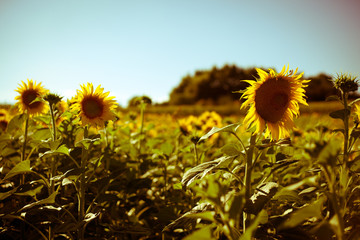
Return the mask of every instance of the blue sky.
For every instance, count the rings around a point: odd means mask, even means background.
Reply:
[[[32,79],[42,83],[49,90],[69,98],[74,95],[80,84],[91,82],[95,85],[101,84],[120,104],[125,105],[132,96],[145,94],[159,102],[166,100],[172,89],[180,83],[182,77],[201,69],[209,69],[215,66],[221,67],[225,64],[235,64],[240,67],[273,67],[279,71],[286,63],[292,68],[298,67],[307,77],[323,72],[333,75],[339,72],[347,72],[356,75],[360,75],[360,2],[356,0],[256,0],[252,1],[238,0],[173,0],[85,1],[65,0],[59,1],[37,0],[0,0],[0,103],[13,103],[17,87],[21,80]]]

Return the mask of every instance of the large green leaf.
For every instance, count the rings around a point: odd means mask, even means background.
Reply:
[[[30,160],[24,160],[26,161],[22,161],[19,163],[7,173],[3,180],[6,180],[10,178],[19,174],[28,173],[32,172],[30,168]]]
[[[15,116],[9,121],[9,122],[7,126],[7,132],[9,133],[13,133],[11,132],[17,131],[23,128],[23,125],[26,119],[26,114],[20,114]]]
[[[213,228],[216,226],[212,225],[211,225],[204,227],[199,229],[199,230],[194,231],[193,233],[189,235],[182,239],[185,240],[195,240],[193,239],[200,240],[209,240],[216,239],[213,235]]]
[[[65,154],[65,155],[69,156],[70,152],[70,149],[67,148],[65,144],[62,145],[57,148],[58,149],[47,151],[41,154],[39,154],[40,157],[49,156],[53,156]]]
[[[335,119],[340,119],[345,120],[345,117],[350,115],[350,110],[348,109],[340,109],[342,110],[338,110],[330,113],[329,116]]]
[[[16,192],[17,188],[15,188],[11,190],[6,192],[1,192],[0,195],[0,201],[1,201],[12,195]]]

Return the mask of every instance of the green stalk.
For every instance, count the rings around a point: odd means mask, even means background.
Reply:
[[[24,140],[22,148],[21,161],[24,161],[26,159],[25,156],[27,140],[28,132],[29,120],[29,116],[27,113],[26,115],[25,129],[24,136]],[[25,182],[25,175],[23,174],[21,174],[20,181],[20,185],[23,185]]]
[[[138,148],[139,149],[139,153],[141,153],[142,137],[143,133],[144,119],[145,103],[142,102],[140,106],[140,113],[141,121],[139,138],[140,136]]]
[[[49,103],[50,108],[50,112],[52,121],[53,135],[53,141],[56,141],[56,124],[54,115],[53,104]]]
[[[21,161],[24,161],[25,159],[25,153],[27,141],[28,130],[29,120],[29,116],[30,115],[26,114],[25,130],[24,136],[24,140],[22,150]]]
[[[327,184],[329,188],[329,197],[328,195],[331,204],[334,210],[336,218],[337,218],[339,224],[337,224],[339,236],[337,233],[337,238],[340,240],[344,240],[344,223],[340,208],[337,200],[337,196],[334,187],[336,184],[336,179],[334,179],[326,166],[322,166],[323,170]]]
[[[52,157],[51,167],[50,172],[50,190],[49,194],[51,195],[55,190],[55,182],[53,178],[56,173],[56,162],[54,157]],[[50,110],[52,125],[52,132],[53,142],[57,141],[56,140],[56,130],[54,113],[53,108],[54,105],[53,104],[49,102]],[[54,237],[54,233],[52,227],[53,226],[49,226],[49,240],[52,240]]]
[[[80,181],[79,192],[79,196],[78,215],[78,219],[79,223],[83,221],[85,216],[85,195],[86,181],[85,176],[87,157],[88,153],[87,150],[84,145],[82,146],[81,165]],[[78,230],[78,239],[83,240],[84,238],[84,234],[85,228],[83,224]],[[84,131],[84,139],[88,139],[88,128],[89,127],[85,126]]]
[[[21,162],[25,160],[26,159],[25,156],[27,140],[28,133],[29,119],[29,114],[26,113],[25,131],[24,134],[24,140],[22,148],[21,161]],[[24,240],[25,234],[25,226],[24,222],[21,222],[21,235]],[[25,174],[21,174],[20,177],[20,185],[23,185],[25,182]]]
[[[348,93],[343,91],[342,90],[342,95],[345,112],[344,117],[344,148],[343,161],[343,165],[346,169],[347,168],[349,156],[349,151],[348,147],[349,139],[349,114],[347,114],[348,106],[347,100],[348,96]]]
[[[194,143],[194,153],[195,165],[196,167],[199,163],[198,153],[197,149],[197,145],[194,141],[193,145]]]
[[[56,168],[56,163],[54,158],[53,157],[51,165],[50,178],[50,196],[54,191],[55,185],[55,181],[53,179],[54,176],[56,171],[55,166]],[[51,118],[52,124],[52,132],[53,142],[57,141],[56,140],[56,131],[55,120],[53,108],[53,104],[49,103],[50,109]]]
[[[249,203],[251,195],[251,179],[253,164],[253,156],[256,139],[257,135],[256,134],[252,134],[250,140],[250,145],[246,153],[246,157],[245,174],[245,202],[246,200],[245,206]],[[243,213],[243,233],[245,233],[247,227],[250,226],[251,221],[250,216],[251,215],[244,212]]]

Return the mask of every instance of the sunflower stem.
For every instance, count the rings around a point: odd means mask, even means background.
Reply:
[[[336,235],[338,240],[344,240],[344,223],[340,208],[337,199],[336,191],[334,188],[336,184],[336,180],[331,173],[327,167],[328,166],[322,166],[322,169],[324,173],[325,178],[327,182],[327,186],[329,187],[329,193],[328,197],[333,208],[335,213],[335,217],[337,218],[338,225],[337,223],[336,226],[338,229]]]
[[[49,194],[51,195],[55,190],[55,182],[54,177],[56,174],[56,162],[54,157],[52,157],[51,167],[50,172],[50,189]],[[52,128],[52,132],[53,142],[57,141],[56,140],[56,130],[54,112],[53,106],[55,105],[49,102],[50,112],[51,116]],[[50,224],[48,233],[49,235],[49,240],[55,239],[54,238],[54,233],[51,225]]]
[[[347,165],[349,156],[348,142],[349,144],[349,114],[347,113],[348,107],[347,99],[348,97],[348,93],[344,91],[342,91],[342,95],[345,112],[344,117],[344,141],[343,160],[343,165],[346,169]]]
[[[78,210],[79,214],[78,215],[78,219],[79,223],[83,221],[84,220],[85,210],[85,188],[86,183],[85,174],[87,157],[88,153],[86,148],[83,144],[82,148],[81,163],[80,185],[79,188],[79,201]],[[83,240],[84,238],[84,233],[85,229],[84,225],[80,225],[82,226],[78,229],[78,239]],[[88,126],[85,126],[84,131],[84,139],[88,139]]]
[[[55,184],[54,180],[53,180],[56,170],[56,163],[54,158],[53,157],[51,165],[50,178],[50,195],[54,192]],[[50,104],[49,102],[50,110],[52,125],[52,132],[53,142],[57,141],[56,140],[56,132],[55,121],[53,107],[54,106],[51,102]]]
[[[25,129],[24,136],[24,140],[22,148],[21,161],[24,161],[26,159],[25,156],[27,140],[28,131],[29,121],[29,114],[26,113]],[[21,224],[21,235],[24,240],[25,234],[25,225],[23,221]],[[25,182],[25,174],[21,174],[20,177],[20,186],[24,184]]]
[[[198,153],[197,149],[197,145],[194,141],[193,146],[194,144],[194,153],[195,165],[196,167],[199,163]]]
[[[140,137],[139,140],[139,146],[138,144],[139,153],[141,153],[142,140],[143,136],[144,119],[145,103],[141,102],[140,107],[140,117],[141,119],[139,137]]]
[[[253,157],[257,134],[252,134],[250,140],[250,145],[246,153],[247,157],[246,159],[245,170],[245,206],[249,205],[251,193],[251,177],[253,165]],[[245,233],[247,227],[250,226],[251,221],[250,216],[251,215],[244,212],[243,213],[243,233]]]
[[[28,130],[29,120],[29,116],[27,113],[26,115],[25,129],[24,136],[24,140],[22,150],[21,161],[24,161],[25,159],[25,155],[27,140]]]

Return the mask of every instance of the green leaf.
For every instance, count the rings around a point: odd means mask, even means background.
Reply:
[[[64,144],[62,145],[57,149],[53,152],[60,153],[62,153],[66,155],[69,155],[70,151],[70,149],[66,147],[66,145]]]
[[[11,190],[6,192],[1,192],[0,195],[0,201],[4,200],[5,199],[10,196],[16,192],[17,188],[15,188]]]
[[[187,171],[184,175],[181,182],[182,182],[183,186],[187,187],[188,186],[194,181],[197,179],[201,179],[202,178],[211,171],[216,168],[227,167],[230,162],[234,160],[234,156],[224,156],[215,160],[207,162],[205,162]]]
[[[19,174],[28,173],[32,172],[30,168],[30,160],[24,160],[26,161],[22,161],[19,163],[7,173],[3,180],[3,181]]]
[[[272,182],[267,182],[260,185],[256,188],[257,192],[254,193],[250,198],[251,201],[249,206],[247,206],[247,212],[249,212],[256,215],[258,213],[262,210],[267,202],[269,202],[272,197],[276,194],[279,187],[278,183]]]
[[[238,144],[232,143],[228,143],[230,144],[227,144],[221,148],[221,152],[228,156],[237,156],[243,154],[241,149]]]
[[[340,96],[335,95],[331,95],[327,97],[326,97],[325,101],[340,101],[342,100],[338,97]]]
[[[42,189],[44,185],[39,185],[41,186],[36,186],[35,188],[27,190],[27,191],[20,192],[16,192],[15,195],[24,196],[29,196],[34,197],[41,192],[41,188]]]
[[[254,239],[252,237],[257,228],[260,223],[264,223],[268,222],[265,220],[268,218],[268,214],[267,214],[266,210],[262,210],[256,217],[250,226],[246,228],[245,234],[241,235],[240,240],[250,240]]]
[[[75,143],[75,146],[83,146],[87,149],[89,148],[90,144],[94,143],[100,140],[100,137],[96,137],[98,136],[94,137],[96,138],[90,139],[89,138],[83,139]]]
[[[24,206],[20,211],[22,211],[26,209],[31,208],[38,205],[48,204],[52,204],[55,203],[55,198],[57,194],[57,192],[53,192],[55,193],[52,193],[49,197],[38,201]]]
[[[329,142],[327,144],[321,151],[317,159],[317,161],[321,164],[328,164],[332,166],[336,165],[337,157],[341,149],[341,144],[338,139],[332,138],[331,138]]]
[[[210,225],[205,227],[204,227],[197,230],[192,233],[184,238],[182,239],[185,240],[195,240],[193,239],[200,240],[210,240],[214,239],[215,240],[214,236],[212,235],[213,231],[214,225]]]
[[[7,132],[10,133],[14,131],[16,131],[23,128],[23,125],[26,119],[26,114],[21,114],[14,116],[9,122],[7,126]]]
[[[50,139],[51,137],[51,131],[47,128],[43,128],[36,130],[33,135],[31,136],[33,140],[42,141],[44,141],[46,139]]]
[[[322,219],[322,209],[325,199],[326,198],[322,197],[316,201],[308,205],[297,210],[291,214],[290,215],[289,219],[285,220],[279,227],[279,230],[289,228],[293,228],[301,224],[307,220],[307,219],[312,218],[314,217],[318,219]]]
[[[171,143],[167,142],[164,143],[160,145],[162,146],[160,147],[163,154],[167,155],[165,156],[170,156],[173,152],[174,147]]]
[[[233,198],[232,203],[231,201],[231,206],[229,210],[230,219],[239,219],[245,204],[245,196],[244,191],[241,192],[236,194]]]
[[[202,218],[207,220],[214,221],[214,212],[209,211],[214,209],[213,208],[211,204],[207,203],[201,203],[196,206],[188,212],[187,212],[166,226],[163,230],[163,232],[168,231],[172,231],[178,228],[182,228],[185,226],[191,225],[192,224],[196,224],[197,219]]]
[[[306,184],[307,185],[313,186],[317,186],[319,179],[318,181],[319,176],[317,175],[309,177],[308,177],[298,182],[291,185],[287,186],[283,188],[286,191],[293,191],[298,189],[299,188],[300,188]]]
[[[198,141],[199,142],[208,138],[212,136],[213,134],[223,132],[235,133],[237,129],[241,124],[235,123],[237,124],[231,124],[221,128],[215,127],[214,127],[207,133],[201,137]]]
[[[39,156],[41,158],[48,155],[59,155],[64,154],[68,156],[69,156],[70,152],[70,151],[66,146],[64,143],[63,145],[62,145],[58,148],[55,150],[51,151],[47,151],[43,153],[40,153]]]
[[[342,110],[338,110],[330,113],[329,116],[335,119],[340,119],[345,120],[345,117],[350,115],[350,110],[348,109],[340,109]]]
[[[353,138],[353,142],[354,141],[360,137],[360,129],[354,128],[351,132],[350,137]]]
[[[360,98],[358,98],[354,100],[348,105],[351,107],[353,107],[351,106],[358,102],[360,101]]]

